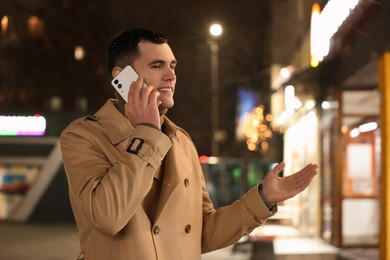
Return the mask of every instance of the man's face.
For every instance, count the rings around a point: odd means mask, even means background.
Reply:
[[[162,111],[173,107],[174,103],[173,95],[175,90],[176,78],[175,69],[177,62],[171,49],[168,44],[155,44],[148,42],[139,42],[140,57],[136,59],[133,65],[135,69],[144,79],[147,85],[154,86],[161,95],[157,98],[162,102],[158,109]]]

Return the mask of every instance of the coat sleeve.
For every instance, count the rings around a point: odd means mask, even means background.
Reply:
[[[72,206],[82,213],[89,223],[106,235],[114,235],[126,225],[140,205],[152,185],[154,173],[160,164],[171,145],[170,140],[160,131],[147,126],[137,126],[130,140],[135,137],[145,140],[141,149],[136,155],[125,151],[109,151],[115,148],[102,133],[99,137],[99,131],[86,131],[84,127],[75,125],[65,130],[61,136],[61,143],[64,165],[67,175]],[[109,153],[119,153],[117,160],[112,163],[107,157]]]
[[[236,243],[239,239],[253,231],[253,229],[265,223],[267,219],[276,213],[277,209],[277,204],[270,211],[262,199],[258,190],[260,185],[255,186],[239,199],[227,206],[215,209],[209,195],[209,193],[206,187],[206,183],[199,160],[197,149],[188,134],[181,129],[185,136],[180,136],[181,142],[194,168],[197,173],[201,183],[199,191],[201,196],[202,223],[201,238],[201,252],[205,253],[225,247]]]
[[[203,189],[203,220],[202,243],[202,253],[206,253],[210,251],[216,250],[236,243],[239,239],[253,231],[253,229],[265,223],[268,218],[275,214],[277,210],[277,205],[270,211],[262,200],[258,191],[258,186],[255,186],[242,197],[231,204],[214,210],[206,188]]]

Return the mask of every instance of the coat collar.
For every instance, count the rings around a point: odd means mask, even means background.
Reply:
[[[117,144],[128,138],[134,131],[134,128],[129,121],[115,106],[118,100],[114,99],[109,99],[96,113],[95,115],[99,121],[101,125],[105,130],[108,134],[109,138],[112,144]]]
[[[115,99],[110,99],[95,113],[95,117],[100,123],[107,133],[110,140],[115,145],[120,143],[130,137],[135,130],[127,118],[116,108],[117,100]],[[164,115],[161,119],[164,123],[165,133],[169,138],[175,137],[178,130],[182,131],[187,135],[182,129],[177,126],[170,120]]]

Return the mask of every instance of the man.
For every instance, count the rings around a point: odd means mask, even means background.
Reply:
[[[165,114],[174,104],[174,95],[176,79],[175,69],[177,61],[164,36],[152,31],[143,29],[127,30],[113,40],[108,48],[108,68],[113,78],[126,66],[131,65],[141,76],[131,84],[127,103],[116,93],[117,99],[111,99],[94,115],[75,120],[62,132],[61,139],[63,157],[69,185],[69,195],[79,234],[81,246],[81,253],[78,259],[97,260],[144,260],[201,259],[201,254],[231,245],[260,225],[277,211],[277,203],[299,193],[307,187],[317,172],[317,165],[310,164],[296,174],[282,178],[277,175],[284,169],[284,163],[278,164],[265,178],[261,184],[253,188],[240,199],[228,206],[218,209],[214,209],[207,190],[195,147],[187,133],[167,118]],[[144,80],[148,87],[142,87]]]

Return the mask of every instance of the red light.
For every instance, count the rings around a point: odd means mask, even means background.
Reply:
[[[207,163],[208,161],[208,157],[204,155],[200,156],[199,159],[200,163]]]

